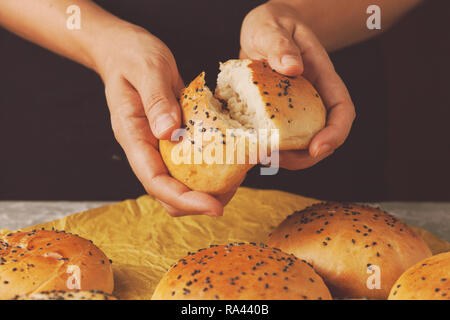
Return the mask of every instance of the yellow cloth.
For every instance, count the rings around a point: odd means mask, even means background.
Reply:
[[[240,188],[235,196],[225,209],[224,216],[216,218],[205,216],[192,216],[177,218],[170,217],[155,199],[149,196],[144,196],[134,200],[127,200],[116,204],[98,208],[32,227],[26,229],[45,227],[68,231],[91,240],[104,251],[107,256],[113,260],[113,268],[115,280],[115,295],[122,299],[150,299],[157,284],[169,267],[188,252],[207,247],[211,244],[222,244],[232,242],[265,242],[269,234],[284,218],[295,210],[299,210],[319,201],[279,191]],[[447,243],[419,229],[420,234],[427,240],[432,241],[436,251],[450,251]]]

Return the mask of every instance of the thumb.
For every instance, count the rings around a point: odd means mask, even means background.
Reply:
[[[180,108],[175,95],[175,91],[167,80],[159,74],[153,74],[147,86],[141,90],[138,89],[140,95],[143,102],[144,109],[153,133],[158,139],[168,139],[173,130],[177,129],[180,125]]]
[[[180,107],[176,97],[182,81],[178,75],[179,81],[171,81],[171,76],[159,70],[144,70],[138,79],[130,79],[136,81],[131,81],[138,92],[140,97],[152,132],[157,139],[169,139],[173,130],[179,128],[181,121]],[[175,82],[175,86],[171,84]]]
[[[258,30],[257,34],[252,37],[252,42],[246,50],[250,57],[261,58],[261,57],[267,59],[271,67],[279,73],[290,76],[296,76],[302,74],[303,70],[303,62],[301,56],[300,50],[290,34],[284,29],[270,27],[266,27]]]

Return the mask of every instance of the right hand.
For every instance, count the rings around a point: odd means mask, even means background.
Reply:
[[[111,115],[112,129],[117,140],[124,150],[134,172],[149,194],[157,198],[172,216],[179,216],[191,214],[204,214],[214,216],[222,216],[224,204],[230,200],[235,191],[217,198],[201,192],[193,191],[180,182],[170,177],[158,151],[158,139],[170,139],[172,131],[180,127],[181,119],[180,108],[176,98],[184,86],[183,82],[178,72],[174,57],[165,44],[144,29],[127,24],[105,32],[96,47],[96,70],[104,81],[107,101]]]
[[[312,83],[321,96],[328,111],[326,125],[322,130],[315,135],[311,142],[308,150],[280,151],[280,167],[291,170],[298,170],[307,168],[314,165],[333,153],[335,149],[341,146],[348,136],[355,118],[355,108],[345,85],[337,73],[325,49],[313,33],[300,18],[296,9],[288,4],[269,1],[252,10],[244,20],[241,31],[241,58],[250,58],[259,60],[266,59],[272,68],[278,72],[290,76],[302,75]]]

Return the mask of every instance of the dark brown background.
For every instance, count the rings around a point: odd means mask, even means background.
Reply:
[[[449,130],[450,108],[450,42],[448,22],[450,15],[450,2],[446,0],[429,1],[380,37],[332,54],[332,58],[338,71],[348,86],[356,106],[358,116],[351,135],[343,147],[332,156],[311,169],[297,172],[282,171],[276,176],[258,176],[258,169],[252,170],[245,184],[251,187],[280,189],[324,199],[353,200],[419,200],[450,201],[449,173],[450,153]],[[0,199],[118,200],[141,195],[144,191],[130,170],[125,157],[112,135],[102,82],[94,73],[72,62],[48,52],[5,31],[0,29]],[[239,33],[241,21],[247,12],[262,1],[224,0],[204,0],[178,1],[104,0],[96,2],[123,18],[145,27],[164,41],[173,51],[184,79],[189,81],[202,70],[207,71],[210,86],[214,85],[218,62],[236,57],[239,47]]]

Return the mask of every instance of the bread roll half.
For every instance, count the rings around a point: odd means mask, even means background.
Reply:
[[[160,153],[171,175],[192,189],[218,195],[230,191],[244,179],[246,172],[262,160],[261,149],[270,157],[270,150],[296,150],[307,149],[313,136],[324,127],[326,119],[326,110],[319,95],[312,85],[303,77],[287,77],[272,70],[265,61],[239,60],[231,60],[220,65],[220,71],[217,81],[217,87],[214,95],[205,84],[204,73],[198,76],[182,93],[180,103],[182,110],[184,135],[180,138],[180,131],[176,132],[171,141],[165,140],[160,141]],[[243,143],[245,147],[243,152],[239,154]],[[261,137],[266,137],[264,145]]]
[[[326,110],[318,93],[308,80],[303,77],[290,77],[282,75],[271,69],[265,61],[239,60],[230,60],[225,63],[221,64],[215,93],[216,97],[226,103],[230,118],[235,119],[245,128],[264,129],[278,129],[280,137],[279,150],[294,150],[307,149],[313,136],[325,126]]]

